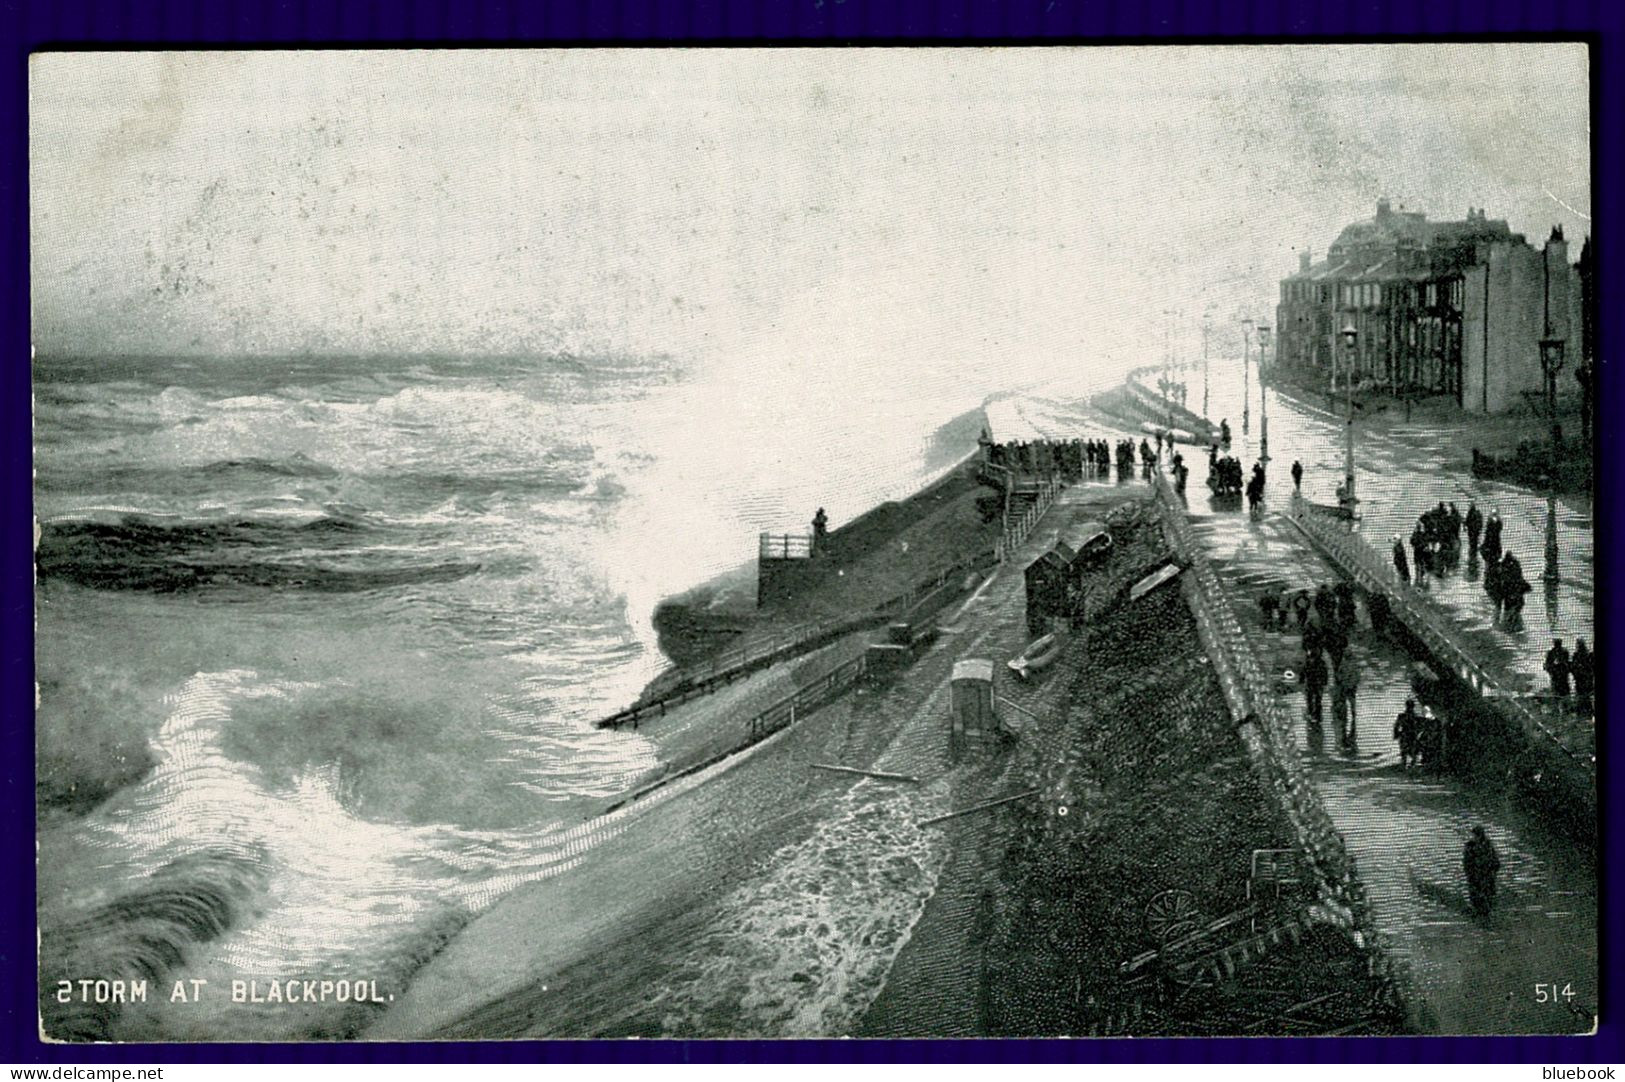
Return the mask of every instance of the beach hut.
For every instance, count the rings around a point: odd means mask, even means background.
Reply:
[[[1040,635],[1050,630],[1054,619],[1071,620],[1082,596],[1085,574],[1100,562],[1112,548],[1112,537],[1102,523],[1091,521],[1075,522],[1063,529],[1054,544],[1030,563],[1024,571],[1027,624],[1030,635]]]
[[[993,661],[985,659],[964,659],[955,664],[951,677],[951,705],[950,751],[956,756],[967,747],[988,741],[1000,735],[1000,726],[994,710],[993,687]]]

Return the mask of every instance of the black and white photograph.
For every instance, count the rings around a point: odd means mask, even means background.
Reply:
[[[1592,1035],[1599,1013],[1594,467],[1598,445],[1590,43],[1507,41],[954,47],[43,50],[29,60],[28,181],[33,442],[36,897],[38,1032],[49,1043],[607,1039]]]

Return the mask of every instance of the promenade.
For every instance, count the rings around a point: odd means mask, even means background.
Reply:
[[[1257,517],[1211,499],[1201,482],[1206,463],[1194,462],[1187,500],[1190,530],[1230,594],[1261,667],[1284,676],[1276,688],[1321,801],[1354,858],[1373,918],[1390,956],[1407,972],[1426,1028],[1443,1033],[1567,1033],[1588,1031],[1597,1000],[1596,877],[1591,853],[1546,823],[1508,788],[1402,771],[1390,733],[1394,717],[1415,694],[1415,662],[1391,641],[1362,627],[1352,646],[1362,671],[1354,743],[1344,747],[1329,718],[1323,727],[1306,719],[1300,686],[1283,675],[1301,666],[1297,634],[1263,630],[1256,600],[1269,587],[1293,591],[1339,580],[1339,573],[1288,520],[1291,461],[1304,461],[1306,495],[1328,504],[1341,470],[1340,423],[1272,395],[1270,410],[1271,471],[1265,506]],[[1591,634],[1589,520],[1571,507],[1557,524],[1564,578],[1554,585],[1552,607],[1532,603],[1523,630],[1492,627],[1482,589],[1471,583],[1441,581],[1431,596],[1460,620],[1464,635],[1527,693],[1538,690],[1539,659],[1553,627],[1570,637]],[[1447,456],[1422,454],[1414,444],[1391,443],[1362,452],[1359,475],[1368,528],[1397,533],[1400,514],[1411,518],[1450,492],[1464,510],[1463,490],[1500,507],[1508,543],[1538,575],[1546,501],[1452,474]],[[1461,848],[1474,824],[1485,826],[1503,861],[1497,910],[1487,923],[1470,915],[1461,868]],[[1214,419],[1228,418],[1235,436],[1234,452],[1250,469],[1259,433],[1256,384],[1250,423],[1243,432],[1239,370],[1234,381],[1214,376]],[[1528,974],[1549,971],[1575,994],[1556,1003],[1537,1000]],[[1068,436],[1063,427],[1048,432],[1044,413],[1030,406],[1017,413],[1040,435]],[[1398,437],[1423,443],[1422,434]]]

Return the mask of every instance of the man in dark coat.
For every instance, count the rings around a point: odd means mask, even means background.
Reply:
[[[1532,590],[1532,586],[1523,575],[1520,563],[1512,553],[1508,552],[1502,557],[1501,574],[1503,594],[1502,603],[1507,617],[1518,616],[1524,608],[1525,596]]]
[[[1324,647],[1323,627],[1317,620],[1306,621],[1301,630],[1301,636],[1302,648],[1306,656],[1318,655]]]
[[[1481,547],[1482,554],[1487,562],[1494,562],[1500,560],[1502,553],[1502,521],[1497,511],[1493,510],[1484,526],[1484,540]]]
[[[1393,564],[1400,579],[1408,584],[1411,580],[1409,564],[1404,545],[1399,536],[1395,535],[1393,539]]]
[[[1301,490],[1301,483],[1304,471],[1301,461],[1295,460],[1291,468],[1291,475],[1293,479],[1295,490]]]
[[[1577,697],[1582,708],[1588,707],[1594,690],[1594,663],[1592,654],[1584,639],[1578,639],[1570,664]]]
[[[1353,585],[1346,580],[1342,580],[1335,586],[1334,591],[1337,603],[1337,622],[1346,631],[1354,629],[1357,625],[1357,607]]]
[[[1480,535],[1483,525],[1483,517],[1476,507],[1476,503],[1471,502],[1464,518],[1464,525],[1467,537],[1469,555],[1477,554]]]
[[[1566,698],[1570,692],[1570,680],[1572,669],[1571,658],[1561,639],[1554,639],[1552,648],[1545,655],[1544,668],[1550,678],[1553,693],[1560,698]]]
[[[1487,918],[1493,906],[1496,892],[1496,880],[1500,864],[1498,855],[1482,826],[1476,826],[1471,837],[1465,846],[1463,859],[1470,903],[1475,913],[1481,918]]]
[[[1417,765],[1419,760],[1419,742],[1421,719],[1415,710],[1415,699],[1408,699],[1404,711],[1397,715],[1393,732],[1394,739],[1399,743],[1402,769],[1407,771]]]
[[[1300,632],[1304,630],[1307,624],[1312,605],[1307,590],[1300,590],[1294,597],[1291,604]]]
[[[1321,638],[1322,645],[1329,656],[1333,667],[1340,668],[1349,645],[1349,635],[1335,620],[1323,627]]]
[[[1431,770],[1438,772],[1444,770],[1444,758],[1446,746],[1443,719],[1435,712],[1427,708],[1423,713],[1423,719],[1420,736],[1420,748],[1424,762]]]
[[[1386,629],[1391,613],[1391,606],[1386,594],[1380,591],[1373,591],[1368,596],[1366,604],[1372,629],[1380,633]]]
[[[1427,559],[1426,548],[1428,539],[1420,520],[1412,532],[1410,539],[1417,581],[1422,582],[1426,571],[1430,570],[1427,566]]]
[[[1328,585],[1322,584],[1317,589],[1314,600],[1314,606],[1323,628],[1328,627],[1335,622],[1336,612],[1336,601]]]
[[[1306,699],[1306,709],[1309,717],[1317,724],[1323,722],[1323,693],[1329,679],[1329,673],[1324,657],[1318,649],[1306,655],[1303,671]]]

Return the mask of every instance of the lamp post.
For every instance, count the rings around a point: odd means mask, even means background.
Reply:
[[[1540,339],[1541,358],[1552,438],[1548,476],[1548,509],[1545,552],[1545,571],[1543,576],[1549,583],[1556,583],[1560,579],[1556,521],[1557,472],[1561,465],[1562,439],[1556,399],[1558,376],[1564,366],[1565,340],[1551,336]]]
[[[1204,418],[1210,418],[1209,393],[1209,359],[1208,344],[1211,327],[1210,322],[1205,319],[1202,326],[1203,356],[1203,401],[1202,414]]]
[[[1560,338],[1544,337],[1540,342],[1542,368],[1545,378],[1545,388],[1553,441],[1552,452],[1554,470],[1561,450],[1561,430],[1558,416],[1556,399],[1558,376],[1564,366],[1565,340]]]
[[[1266,368],[1266,352],[1270,343],[1271,327],[1264,322],[1257,325],[1260,351],[1260,378],[1261,424],[1260,447],[1260,461],[1267,465],[1270,460],[1268,438]]]
[[[1174,382],[1173,378],[1172,337],[1174,326],[1178,318],[1177,310],[1163,310],[1167,321],[1165,325],[1165,348],[1163,377],[1161,382],[1166,415],[1166,426],[1170,431],[1173,427],[1173,394]]]
[[[1243,330],[1244,344],[1243,354],[1244,388],[1243,413],[1242,417],[1244,434],[1249,431],[1250,419],[1250,361],[1251,333],[1253,322],[1250,318],[1245,318],[1240,321]]]
[[[1358,331],[1351,321],[1346,323],[1340,333],[1344,344],[1349,363],[1349,367],[1344,380],[1346,396],[1345,401],[1345,481],[1339,492],[1339,506],[1352,514],[1358,501],[1356,494],[1356,482],[1354,466],[1352,376],[1355,351],[1358,341]]]

